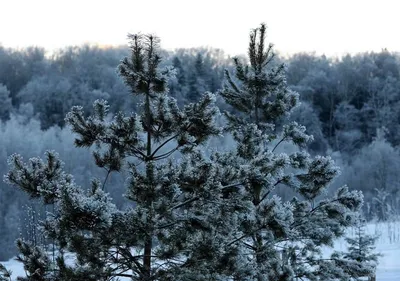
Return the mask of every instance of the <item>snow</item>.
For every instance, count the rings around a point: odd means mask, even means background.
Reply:
[[[379,223],[374,225],[370,224],[368,229],[370,233],[374,233],[381,234],[377,242],[377,251],[381,253],[384,256],[379,259],[379,263],[377,271],[377,280],[382,281],[393,281],[400,280],[400,222],[391,222],[387,223]]]
[[[17,276],[25,276],[25,272],[21,263],[18,262],[13,259],[10,260],[6,262],[2,262],[2,263],[7,269],[8,270],[12,272],[12,279],[13,281],[16,280]]]
[[[383,256],[379,258],[379,264],[377,269],[376,276],[378,281],[396,281],[400,280],[400,221],[393,221],[391,222],[371,223],[367,225],[366,234],[379,235],[376,246],[376,252],[381,253]],[[335,243],[335,250],[344,251],[346,250],[347,245],[344,238]],[[348,233],[350,235],[354,234],[355,229],[350,229]],[[327,248],[325,254],[329,254],[332,250]]]
[[[376,276],[378,281],[396,281],[400,280],[400,221],[392,221],[394,222],[374,223],[368,224],[366,231],[367,234],[377,234],[381,236],[377,239],[376,251],[384,255],[379,259],[379,263]],[[25,276],[25,272],[21,263],[19,263],[13,259],[1,263],[8,269],[12,271],[12,280],[15,281],[17,276]],[[345,251],[347,246],[344,239],[341,239],[335,243],[335,249],[341,251]],[[325,254],[329,254],[332,249],[325,249]],[[356,230],[350,229],[348,234],[351,235]]]

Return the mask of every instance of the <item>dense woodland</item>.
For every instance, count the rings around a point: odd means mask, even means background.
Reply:
[[[307,146],[311,154],[328,154],[342,167],[342,174],[332,185],[336,187],[346,183],[351,189],[364,191],[364,214],[370,220],[389,220],[397,216],[400,210],[399,191],[400,145],[400,56],[383,49],[380,53],[366,53],[333,58],[306,53],[297,54],[287,58],[276,56],[274,64],[284,63],[288,86],[299,94],[301,103],[288,118],[306,126],[308,133],[314,136],[314,141]],[[85,114],[91,114],[92,103],[99,98],[109,100],[111,113],[122,112],[129,113],[136,110],[135,97],[129,98],[129,90],[117,73],[116,69],[122,58],[129,55],[127,47],[101,49],[93,46],[69,47],[49,53],[41,48],[9,49],[0,46],[0,143],[0,170],[4,175],[7,170],[7,157],[18,151],[25,159],[41,155],[48,149],[55,149],[66,164],[65,170],[74,175],[75,181],[83,186],[89,186],[92,177],[104,177],[107,172],[93,163],[90,149],[78,150],[73,147],[74,137],[65,124],[65,116],[75,104],[85,107]],[[200,95],[207,91],[218,93],[226,82],[224,76],[225,70],[231,71],[235,68],[232,60],[220,50],[208,48],[162,51],[163,65],[172,65],[175,75],[169,85],[169,92],[181,105],[199,100]],[[19,236],[39,244],[42,237],[37,234],[36,225],[47,209],[33,199],[0,181],[0,260],[6,260],[16,253],[14,241]],[[112,174],[108,180],[107,189],[118,207],[123,209],[127,202],[121,195],[126,184],[124,175]],[[223,150],[232,145],[232,138],[227,137],[210,139]],[[221,110],[232,108],[219,95],[216,101]],[[278,191],[283,198],[291,198],[290,191]],[[296,147],[285,147],[290,150]]]

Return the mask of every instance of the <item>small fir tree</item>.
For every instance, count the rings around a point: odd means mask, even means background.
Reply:
[[[343,254],[343,258],[352,262],[348,268],[349,273],[353,276],[355,280],[360,280],[359,277],[362,276],[374,276],[378,263],[378,259],[381,255],[375,252],[375,246],[378,236],[374,235],[370,235],[366,234],[366,224],[364,219],[360,219],[355,229],[356,231],[353,237],[348,236],[345,239],[348,245],[348,249],[346,253]]]

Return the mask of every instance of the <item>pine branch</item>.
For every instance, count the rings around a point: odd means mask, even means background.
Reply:
[[[111,172],[111,169],[107,169],[107,173],[102,185],[102,190],[105,191],[105,185]]]
[[[229,184],[231,185],[226,185],[221,187],[221,190],[228,189],[232,187],[234,187],[239,186],[244,184],[244,182],[238,182],[240,183]]]
[[[179,145],[177,146],[173,149],[168,152],[165,153],[157,156],[152,159],[154,160],[158,160],[156,161],[160,160],[168,158],[168,157],[178,150],[181,146]]]
[[[180,135],[180,133],[178,133],[174,135],[166,140],[154,150],[150,157],[152,157],[150,158],[154,157],[157,152],[164,146],[174,139]]]
[[[255,234],[264,228],[266,226],[263,226],[259,228],[250,233],[245,234],[237,238],[230,242],[226,245],[228,247],[244,239],[245,238],[251,236],[249,235]]]
[[[260,203],[269,195],[272,190],[271,188],[268,192],[266,192],[260,200],[259,203]],[[284,179],[281,179],[279,180],[273,185],[274,187],[281,183],[281,181],[282,183]]]
[[[276,144],[272,150],[272,152],[274,152],[280,144],[286,140],[287,136],[284,137]]]
[[[192,198],[186,201],[175,206],[170,209],[172,210],[177,209],[185,206],[186,205],[196,201],[200,199],[199,197],[196,197]]]

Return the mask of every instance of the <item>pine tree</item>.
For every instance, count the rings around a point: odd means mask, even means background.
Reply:
[[[19,260],[23,263],[28,275],[27,280],[94,280],[115,280],[120,277],[127,277],[133,280],[213,280],[213,264],[218,257],[218,247],[213,248],[214,234],[212,224],[221,217],[217,212],[213,198],[219,198],[218,178],[213,177],[212,165],[202,154],[199,148],[211,136],[220,135],[220,130],[213,121],[219,111],[214,105],[214,96],[208,92],[197,102],[180,109],[173,98],[168,96],[168,80],[171,75],[170,68],[160,69],[159,43],[157,38],[151,35],[131,35],[131,57],[123,60],[119,67],[120,74],[135,96],[139,96],[142,101],[140,113],[127,116],[120,112],[110,121],[108,117],[108,103],[99,99],[94,104],[94,114],[86,118],[82,107],[77,106],[66,116],[66,121],[78,137],[75,141],[77,147],[94,147],[93,157],[97,165],[106,171],[105,180],[93,179],[91,187],[85,189],[76,185],[71,175],[64,173],[62,163],[55,152],[47,151],[45,160],[34,158],[25,163],[17,153],[9,159],[10,170],[5,177],[6,182],[25,191],[33,198],[41,198],[44,204],[54,204],[56,210],[47,217],[42,226],[47,237],[55,240],[59,251],[56,265],[52,265],[49,256],[41,249],[23,241],[18,242],[20,253]],[[132,207],[126,210],[118,210],[105,190],[110,173],[119,172],[127,168],[130,174],[125,198],[132,201]],[[72,253],[76,262],[71,266],[66,257],[66,253]],[[173,153],[180,151],[181,160],[174,160]]]
[[[346,237],[345,239],[348,245],[348,251],[343,254],[343,258],[352,262],[353,262],[350,267],[348,267],[349,274],[353,276],[355,280],[361,280],[357,277],[362,276],[371,276],[375,275],[376,268],[378,264],[378,259],[381,255],[375,252],[375,244],[378,236],[374,235],[370,235],[366,234],[366,224],[364,219],[360,219],[356,227],[356,232],[354,237]]]
[[[186,79],[184,70],[180,59],[176,56],[173,59],[172,64],[174,68],[177,72],[176,76],[179,85],[182,87],[186,84]]]
[[[10,93],[7,88],[7,87],[0,83],[0,120],[5,121],[9,119],[11,110],[12,110],[12,105],[11,100]]]
[[[298,104],[298,95],[289,89],[286,83],[284,65],[272,66],[274,56],[271,45],[265,47],[265,37],[266,27],[263,23],[260,28],[253,30],[250,35],[249,54],[249,65],[234,59],[236,69],[234,78],[226,71],[226,85],[220,93],[238,114],[227,112],[228,128],[237,143],[236,150],[225,154],[217,153],[213,156],[225,172],[223,186],[230,187],[225,190],[225,205],[236,206],[226,223],[231,223],[230,230],[235,234],[226,251],[231,253],[228,259],[227,275],[233,276],[234,280],[293,280],[298,277],[313,280],[347,280],[349,275],[345,270],[347,263],[334,254],[329,258],[322,258],[321,246],[332,246],[335,239],[344,235],[344,230],[354,224],[362,203],[362,194],[356,191],[350,192],[346,186],[338,189],[332,198],[323,196],[329,184],[339,172],[330,158],[318,156],[312,159],[304,149],[312,137],[305,134],[305,128],[295,122],[281,126],[282,119]],[[299,147],[299,151],[289,154],[276,152],[280,145],[286,142],[291,142]],[[277,194],[280,189],[291,189],[296,195],[290,202],[284,202]]]

